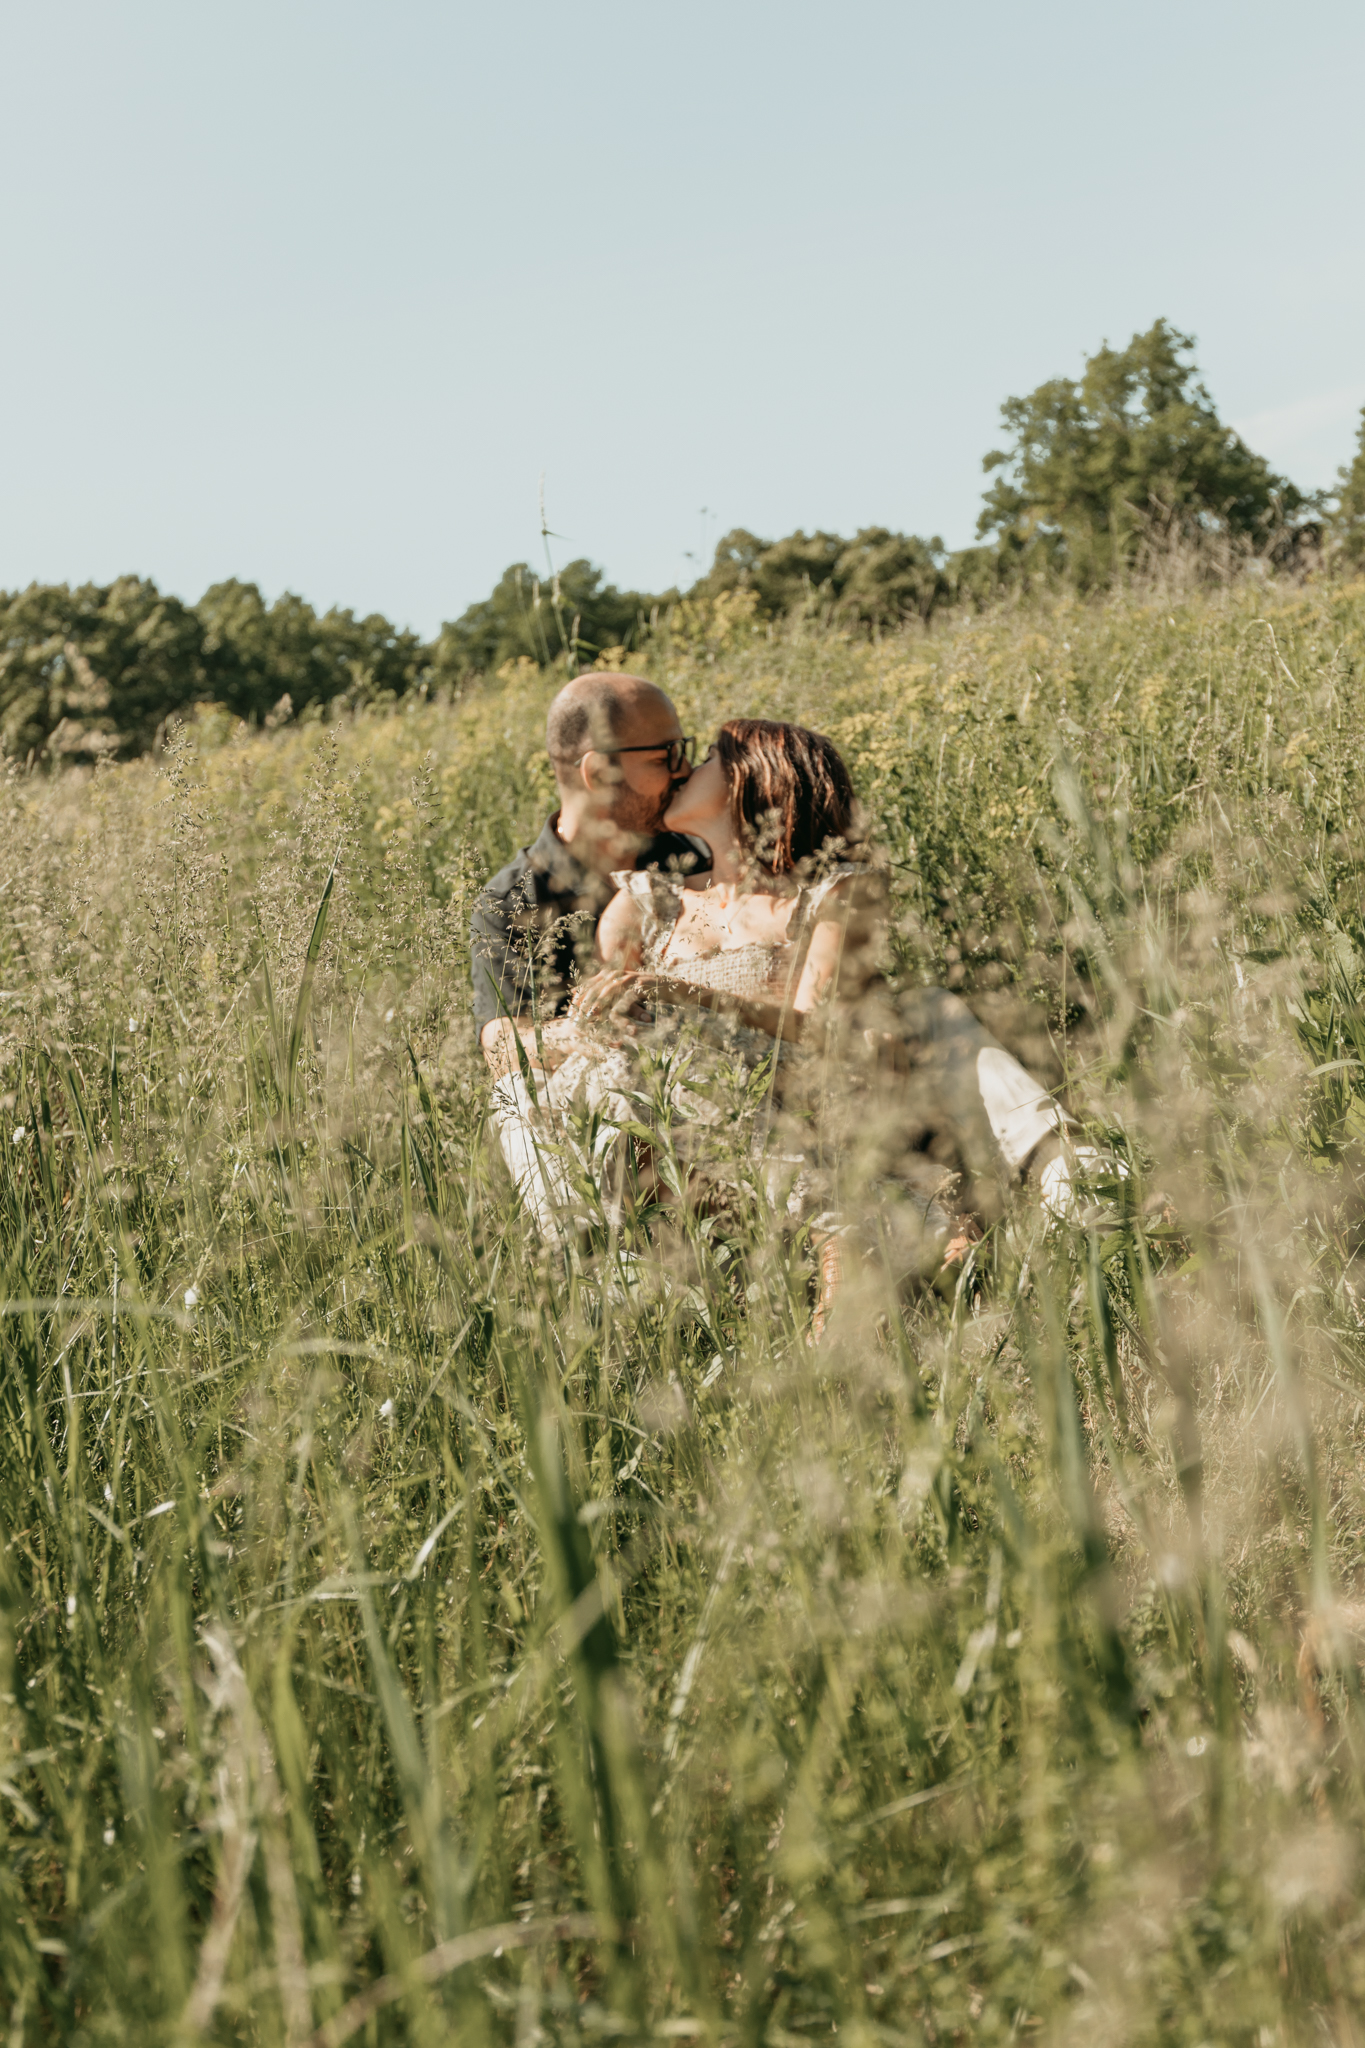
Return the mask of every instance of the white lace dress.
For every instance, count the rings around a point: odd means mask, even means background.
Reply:
[[[667,973],[672,980],[722,995],[789,1005],[794,999],[816,924],[829,897],[840,884],[867,873],[864,867],[844,862],[819,881],[801,888],[782,940],[775,943],[752,942],[700,956],[685,956],[671,963],[665,958],[683,911],[686,890],[681,879],[655,870],[620,873],[612,878],[640,905],[643,969],[649,973]],[[775,1042],[764,1032],[749,1032],[760,1058],[772,1054]]]
[[[816,1201],[810,1151],[776,1104],[775,1076],[802,1056],[800,1047],[743,1023],[722,1004],[717,1008],[664,1001],[650,1004],[624,1027],[602,1032],[600,1046],[573,1053],[539,1088],[540,1123],[566,1163],[571,1158],[601,1186],[624,1126],[649,1129],[686,1160],[688,1173],[723,1186],[759,1176],[768,1200],[795,1220],[810,1214]],[[612,878],[641,906],[642,969],[716,995],[788,1005],[793,1001],[816,924],[832,892],[843,882],[868,870],[843,863],[799,893],[783,939],[775,944],[750,943],[672,962],[665,957],[685,904],[682,881],[656,871],[627,871]]]

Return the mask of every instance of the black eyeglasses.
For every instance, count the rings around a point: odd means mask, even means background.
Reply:
[[[671,741],[605,749],[594,749],[614,756],[634,752],[646,752],[664,754],[669,774],[677,774],[683,765],[694,766],[696,741],[694,736],[685,736]]]

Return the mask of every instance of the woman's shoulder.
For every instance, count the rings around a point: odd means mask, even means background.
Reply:
[[[657,867],[642,870],[626,870],[613,872],[611,879],[617,886],[618,896],[645,911],[657,913],[666,906],[671,906],[675,914],[685,885],[682,877],[662,872]]]

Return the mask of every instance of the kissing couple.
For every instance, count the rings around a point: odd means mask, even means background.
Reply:
[[[793,723],[728,719],[700,762],[668,695],[643,677],[596,671],[567,682],[549,706],[546,741],[560,802],[539,836],[483,889],[470,925],[475,1027],[494,1078],[492,1121],[524,1206],[550,1240],[583,1222],[592,1193],[611,1219],[625,1197],[716,1207],[746,1186],[808,1235],[822,1274],[818,1323],[832,1301],[849,1232],[889,1255],[900,1279],[922,1283],[955,1259],[1025,1177],[1067,1172],[1062,1109],[954,996],[941,989],[895,990],[886,973],[887,898],[846,766],[830,740]],[[846,1190],[858,1187],[864,1213],[848,1215]]]

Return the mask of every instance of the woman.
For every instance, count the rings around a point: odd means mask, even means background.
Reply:
[[[877,978],[886,915],[880,881],[866,859],[856,801],[846,767],[830,740],[797,725],[749,719],[729,721],[666,815],[668,829],[705,840],[713,854],[710,874],[691,879],[652,871],[623,873],[596,935],[605,970],[581,988],[569,1012],[580,1030],[619,1021],[634,1046],[634,1087],[622,1082],[619,1048],[596,1064],[590,1085],[602,1109],[626,1122],[631,1094],[638,1128],[642,1054],[655,1058],[652,1128],[668,1123],[674,1151],[686,1156],[688,1199],[713,1203],[757,1171],[774,1206],[809,1226],[822,1275],[814,1328],[821,1329],[839,1281],[838,1167],[850,1087],[858,1084],[841,1045],[814,1027],[821,1006],[831,1021],[848,1010]],[[907,1219],[917,1239],[916,1267],[937,1266],[951,1235],[951,1219],[928,1191],[920,1191]],[[743,1076],[771,1060],[771,1086],[745,1097]]]
[[[769,1059],[776,1061],[775,1085],[818,1005],[867,981],[879,926],[851,780],[832,742],[799,726],[748,719],[730,721],[666,812],[666,829],[705,840],[712,854],[711,872],[694,880],[654,870],[617,874],[618,891],[598,925],[597,948],[606,970],[585,984],[570,1005],[570,1019],[579,1030],[615,1020],[653,1060],[653,1128],[666,1119],[675,1152],[688,1153],[686,1195],[703,1203],[725,1198],[747,1167],[760,1171],[769,1199],[796,1221],[817,1206],[818,1165],[808,1131],[773,1130],[778,1084],[756,1101],[745,1093],[743,1077]],[[639,1060],[629,1085],[618,1048],[597,1063],[590,1090],[607,1114],[641,1121]],[[830,1213],[811,1222],[823,1281],[815,1322],[821,1327],[838,1281],[837,1239]],[[678,1175],[656,1177],[644,1147],[636,1164],[656,1187],[682,1192]]]
[[[675,796],[664,820],[668,829],[705,840],[713,863],[707,875],[684,879],[655,870],[616,875],[619,890],[597,927],[597,949],[608,970],[583,986],[569,1009],[582,1022],[647,999],[726,1013],[760,1037],[751,1050],[763,1057],[774,1049],[762,1039],[793,1043],[822,999],[867,985],[879,924],[852,783],[832,742],[797,725],[741,718],[722,725],[714,747]]]

